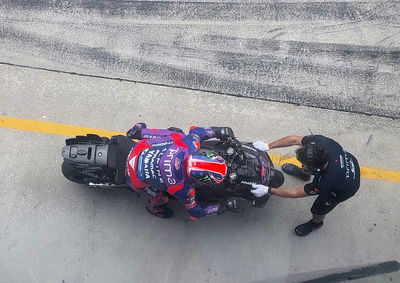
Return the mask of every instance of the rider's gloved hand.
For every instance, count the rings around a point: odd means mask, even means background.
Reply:
[[[136,124],[126,133],[126,136],[131,139],[141,139],[141,131],[147,127],[145,123],[141,122]]]
[[[220,214],[226,211],[237,212],[242,212],[243,210],[241,207],[240,203],[240,199],[236,197],[230,197],[230,198],[223,202],[219,209],[218,214]]]
[[[170,127],[166,129],[172,131],[177,132],[184,133],[182,129],[175,127]]]
[[[268,143],[266,143],[262,141],[257,141],[253,143],[253,146],[257,149],[261,151],[269,151],[270,149]]]
[[[252,184],[253,190],[252,188],[251,192],[254,196],[258,197],[258,198],[263,196],[269,193],[270,190],[268,186],[263,185],[259,184]]]
[[[233,130],[229,127],[211,127],[211,128],[215,133],[215,137],[221,139],[219,140],[225,141],[230,137],[235,138],[235,136]]]

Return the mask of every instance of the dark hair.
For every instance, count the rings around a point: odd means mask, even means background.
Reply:
[[[302,163],[306,165],[311,168],[317,168],[321,169],[328,161],[328,160],[327,156],[323,147],[320,143],[313,143],[301,147],[296,150],[296,158]],[[313,161],[309,160],[308,154],[307,154],[310,150],[312,153]]]

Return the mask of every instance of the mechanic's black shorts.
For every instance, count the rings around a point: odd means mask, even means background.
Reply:
[[[313,214],[320,215],[324,215],[328,213],[332,210],[340,203],[352,197],[358,190],[358,188],[354,188],[351,193],[346,196],[338,197],[329,192],[322,195],[319,195],[314,202],[311,208],[311,213]]]

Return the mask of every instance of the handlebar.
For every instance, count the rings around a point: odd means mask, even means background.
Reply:
[[[228,137],[226,141],[226,143],[234,149],[239,157],[240,157],[240,160],[243,160],[245,156],[244,150],[243,150],[241,142],[236,139],[237,138],[232,137]]]

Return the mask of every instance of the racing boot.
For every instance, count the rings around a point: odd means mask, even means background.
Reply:
[[[152,210],[150,209],[146,206],[146,210],[151,214],[161,218],[169,218],[173,216],[174,216],[174,211],[166,206],[156,207],[153,209]]]
[[[303,169],[293,164],[287,163],[286,163],[282,165],[282,169],[286,174],[294,176],[299,178],[304,181],[309,181],[311,177],[309,173]]]
[[[319,228],[323,225],[323,221],[319,223],[317,223],[312,220],[309,221],[300,225],[295,228],[295,231],[296,235],[301,236],[305,236],[309,234],[311,232]]]

